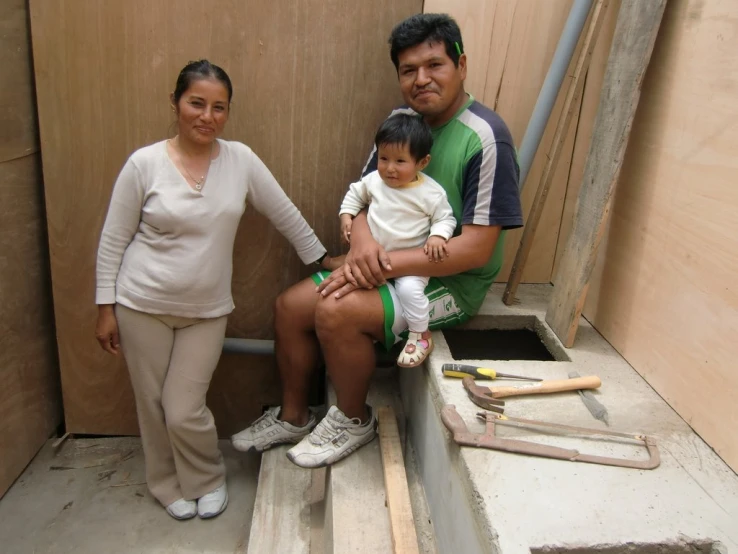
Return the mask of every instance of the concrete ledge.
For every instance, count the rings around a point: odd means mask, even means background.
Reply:
[[[585,320],[581,323],[575,348],[563,351],[571,361],[474,361],[504,372],[565,379],[569,371],[598,375],[604,383],[597,396],[609,411],[611,430],[646,433],[657,438],[662,460],[660,468],[645,471],[563,461],[457,446],[452,442],[438,415],[443,404],[454,404],[471,431],[480,432],[484,429],[474,416],[480,409],[468,400],[459,380],[443,378],[440,365],[453,361],[441,332],[435,334],[436,348],[423,371],[401,371],[400,383],[409,425],[409,435],[417,452],[440,552],[501,552],[508,554],[535,552],[607,552],[725,552],[738,548],[738,477],[687,425]],[[543,328],[543,337],[558,359],[563,348],[544,324],[550,285],[526,285],[519,288],[520,304],[509,308],[501,303],[502,285],[493,287],[479,315],[469,324],[478,328],[512,316],[536,319]],[[506,415],[587,427],[606,427],[591,416],[576,393],[507,398]],[[576,448],[585,452],[628,457],[640,454],[634,447],[504,428],[499,435]]]

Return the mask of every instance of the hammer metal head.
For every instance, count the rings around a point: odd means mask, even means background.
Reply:
[[[463,378],[462,383],[470,399],[478,406],[488,410],[502,414],[504,411],[505,402],[501,400],[493,398],[489,388],[477,385],[471,375]]]

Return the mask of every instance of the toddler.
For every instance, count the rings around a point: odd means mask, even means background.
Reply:
[[[387,119],[380,127],[375,137],[377,152],[377,169],[351,185],[340,207],[341,236],[345,242],[349,243],[353,217],[368,206],[367,221],[374,238],[387,251],[414,248],[424,245],[424,250],[430,260],[441,261],[448,255],[447,242],[456,228],[456,222],[444,190],[437,182],[421,172],[429,163],[433,139],[430,128],[420,117],[407,114],[396,114]],[[429,327],[429,302],[424,292],[430,278],[418,276],[406,276],[394,279],[394,284],[409,330],[408,340],[396,363],[401,367],[415,367],[421,364],[434,348]]]

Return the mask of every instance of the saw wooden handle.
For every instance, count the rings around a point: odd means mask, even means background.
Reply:
[[[601,387],[601,381],[599,377],[595,376],[588,376],[579,378],[560,380],[548,380],[516,386],[489,387],[490,393],[493,398],[502,398],[512,396],[551,393],[564,391],[588,389],[595,389]]]

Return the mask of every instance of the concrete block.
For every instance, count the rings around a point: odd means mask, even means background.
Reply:
[[[440,552],[534,553],[709,552],[738,551],[738,477],[586,321],[582,320],[575,348],[566,350],[562,361],[453,360],[441,332],[435,334],[436,347],[422,372],[401,373],[400,383],[409,425],[409,435],[417,454]],[[443,404],[454,404],[472,432],[483,431],[483,424],[474,418],[479,409],[467,397],[459,380],[442,377],[441,364],[452,361],[474,363],[503,372],[566,380],[569,371],[578,371],[582,376],[594,374],[602,378],[602,387],[595,394],[609,411],[611,430],[644,433],[656,437],[663,462],[656,470],[645,471],[555,460],[459,446],[452,442],[438,415]],[[586,427],[607,428],[587,411],[576,391],[547,395],[506,398],[506,415]],[[504,325],[515,319],[535,317],[543,326],[550,285],[522,285],[519,290],[520,303],[508,308],[500,300],[504,286],[494,285],[472,326]],[[620,456],[646,455],[633,446],[501,428],[500,435],[579,449],[584,452]],[[552,341],[550,330],[544,328],[544,342]],[[561,353],[561,344],[554,344],[556,353]]]

